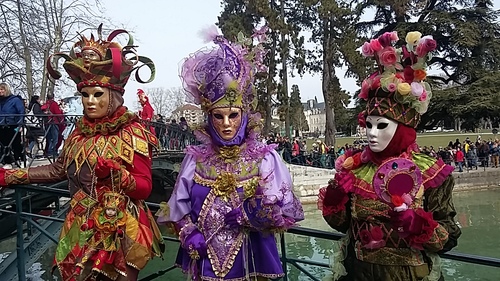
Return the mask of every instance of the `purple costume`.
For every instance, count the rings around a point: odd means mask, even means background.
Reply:
[[[257,132],[260,125],[260,116],[251,114],[253,101],[253,75],[255,70],[263,68],[256,66],[258,62],[249,60],[247,54],[254,59],[263,54],[261,45],[254,47],[251,54],[244,46],[230,43],[220,35],[212,36],[218,48],[208,51],[201,51],[193,55],[184,62],[181,75],[184,80],[185,89],[208,114],[211,109],[218,107],[238,107],[242,109],[242,122],[235,136],[230,140],[223,140],[217,133],[210,121],[195,132],[202,145],[188,147],[171,197],[168,203],[169,213],[159,219],[159,223],[172,223],[181,240],[177,263],[184,271],[190,273],[197,280],[245,280],[257,276],[274,279],[284,275],[279,256],[274,234],[287,229],[303,218],[303,210],[299,201],[293,193],[292,180],[288,170],[272,145],[266,145],[259,141]],[[199,242],[189,242],[193,235],[198,232],[202,234],[201,244],[206,244],[206,254],[195,251],[190,247]],[[228,223],[228,218],[233,214],[237,214],[236,223]]]

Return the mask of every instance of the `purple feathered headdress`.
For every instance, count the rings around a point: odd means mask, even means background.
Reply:
[[[266,39],[266,27],[256,30],[252,38],[245,38],[241,32],[238,35],[238,43],[232,43],[218,33],[218,29],[214,26],[204,30],[201,34],[206,42],[213,42],[218,45],[211,49],[204,49],[196,52],[185,59],[182,65],[180,75],[183,82],[183,86],[187,93],[187,101],[201,106],[203,110],[207,112],[216,107],[225,107],[229,106],[236,107],[251,111],[255,106],[255,99],[253,83],[255,74],[259,72],[264,72],[268,70],[262,64],[266,51],[260,43]],[[259,42],[258,46],[253,46],[253,38],[257,38]]]

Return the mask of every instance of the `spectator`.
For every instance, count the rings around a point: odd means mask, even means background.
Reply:
[[[497,141],[496,143],[495,141],[492,145],[491,153],[492,157],[492,165],[496,168],[498,168],[499,164],[500,149],[499,149]]]
[[[27,130],[26,137],[28,141],[28,149],[27,153],[28,157],[33,158],[33,149],[39,137],[44,136],[44,132],[42,124],[44,119],[41,117],[44,113],[39,102],[40,98],[38,95],[34,95],[31,99],[28,107],[28,111],[33,116],[26,118],[26,122]]]
[[[463,172],[463,171],[464,153],[462,151],[460,145],[459,145],[456,152],[455,161],[458,167],[459,171],[459,172]]]
[[[23,157],[22,150],[23,150],[21,136],[19,129],[23,119],[22,115],[25,115],[25,108],[21,97],[19,96],[12,95],[9,85],[6,83],[0,83],[0,141],[2,149],[2,154],[0,155],[0,159],[5,169],[12,169],[12,164]]]
[[[47,132],[46,143],[46,149],[45,149],[47,157],[54,157],[54,158],[58,156],[58,148],[62,142],[62,132],[65,126],[63,121],[64,119],[63,112],[56,101],[54,101],[54,94],[47,94],[47,99],[46,103],[42,106],[42,110],[49,115],[48,122],[46,128]]]

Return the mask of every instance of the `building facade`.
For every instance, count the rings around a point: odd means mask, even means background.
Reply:
[[[189,124],[195,124],[200,123],[204,121],[204,116],[203,112],[200,107],[197,106],[192,104],[186,104],[179,107],[172,112],[172,114],[171,119],[175,119],[178,122],[181,117],[184,117],[188,123]]]
[[[305,133],[319,135],[325,135],[326,123],[325,102],[318,102],[316,98],[308,100],[306,103],[303,103],[305,117],[308,124],[309,130],[308,132],[302,132]]]

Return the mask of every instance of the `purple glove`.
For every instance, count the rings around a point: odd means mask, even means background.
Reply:
[[[176,223],[175,227],[179,232],[179,239],[182,247],[187,250],[192,260],[197,260],[207,256],[207,247],[205,238],[196,225],[192,222],[190,217],[187,214],[183,219]]]
[[[244,201],[243,206],[244,211],[249,224],[253,227],[257,229],[261,229],[286,228],[290,228],[290,223],[283,218],[281,209],[278,205],[274,204],[267,205],[263,203],[262,198],[255,198],[253,197]]]
[[[202,258],[207,256],[207,247],[204,235],[200,232],[196,226],[192,225],[193,226],[187,226],[188,229],[184,229],[180,236],[180,239],[182,247],[187,250],[191,258],[195,260]]]
[[[417,235],[422,233],[423,224],[427,221],[422,217],[416,213],[414,209],[409,209],[405,211],[399,212],[392,211],[390,214],[391,216],[391,222],[394,230],[398,232],[398,233],[401,238],[405,238],[411,235]]]
[[[225,215],[224,221],[226,225],[232,228],[237,228],[243,225],[244,221],[244,217],[241,208],[237,208],[232,210],[228,213],[226,214]]]

